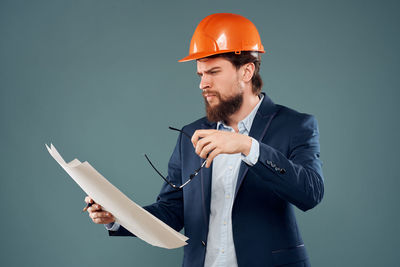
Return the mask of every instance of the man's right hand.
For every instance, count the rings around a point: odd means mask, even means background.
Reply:
[[[87,204],[91,203],[92,205],[87,210],[92,221],[97,224],[107,224],[115,222],[115,220],[114,216],[110,213],[102,210],[102,206],[99,206],[101,205],[95,203],[93,199],[88,196],[84,199]]]

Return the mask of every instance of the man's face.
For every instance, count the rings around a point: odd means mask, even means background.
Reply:
[[[197,60],[197,73],[201,79],[199,87],[203,90],[203,95],[205,103],[208,120],[216,122],[221,120],[226,121],[230,116],[240,109],[243,101],[243,87],[240,83],[238,75],[238,70],[236,70],[235,66],[225,59],[220,57],[215,58],[203,59]]]

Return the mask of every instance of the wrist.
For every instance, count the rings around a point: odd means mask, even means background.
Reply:
[[[243,135],[243,137],[244,141],[242,142],[243,146],[242,150],[241,151],[241,152],[243,155],[248,156],[251,150],[252,142],[252,138],[246,135]]]

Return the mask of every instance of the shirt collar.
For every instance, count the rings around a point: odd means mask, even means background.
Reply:
[[[259,107],[261,104],[264,97],[264,96],[265,95],[261,94],[259,95],[260,99],[258,103],[253,109],[248,116],[247,116],[242,120],[238,123],[238,126],[239,132],[243,132],[245,130],[249,133],[254,119]],[[223,121],[220,121],[217,123],[217,127],[218,131],[222,127],[227,129],[231,129],[231,127],[226,125]]]

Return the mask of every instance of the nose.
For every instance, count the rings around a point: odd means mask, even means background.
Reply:
[[[202,75],[201,80],[199,86],[199,88],[203,90],[205,89],[209,89],[211,87],[211,83],[209,77],[208,79],[207,75]]]

